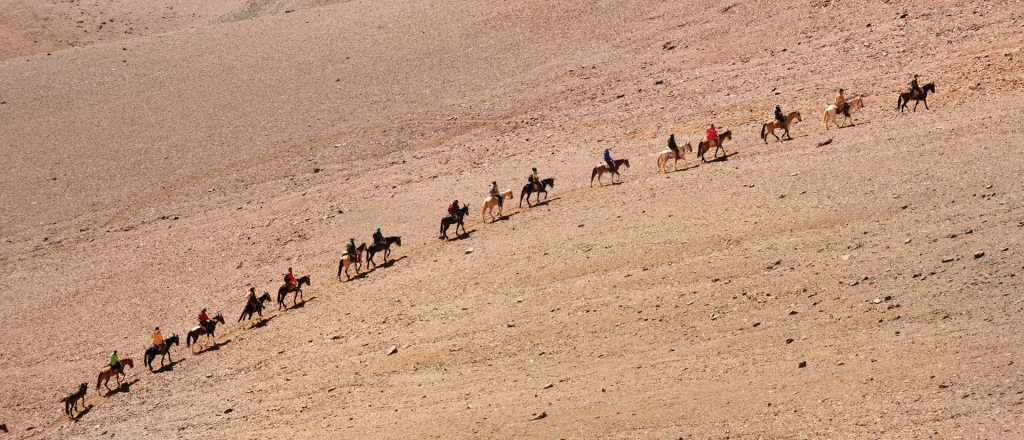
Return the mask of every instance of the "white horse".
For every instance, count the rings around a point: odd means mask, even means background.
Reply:
[[[856,110],[864,107],[862,99],[860,97],[846,101],[849,106],[849,113],[851,116],[845,116],[842,125],[836,122],[837,120],[837,114],[842,112],[834,105],[829,105],[825,111],[822,121],[828,131],[830,121],[839,128],[846,125],[847,120],[852,124],[852,115]]]
[[[667,161],[674,158],[673,170],[676,171],[676,165],[679,159],[684,159],[684,169],[689,165],[685,158],[685,153],[692,152],[692,145],[688,142],[680,147],[678,154],[670,149],[666,149],[659,153],[657,157],[657,164],[659,172],[663,172],[667,173]]]
[[[483,222],[486,222],[486,217],[489,213],[493,223],[496,219],[493,213],[493,208],[497,205],[499,210],[497,217],[501,217],[502,213],[503,207],[495,196],[488,196],[483,203],[482,216]],[[513,192],[509,190],[500,194],[501,198],[510,200],[513,196]]]

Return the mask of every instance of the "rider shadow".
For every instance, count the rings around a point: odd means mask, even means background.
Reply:
[[[87,404],[89,405],[84,405],[84,408],[74,416],[73,416],[69,419],[75,422],[79,421],[82,417],[88,413],[93,409],[95,405],[91,404]]]
[[[311,296],[311,297],[307,299],[303,299],[297,303],[296,303],[291,307],[287,310],[296,309],[297,309],[305,307],[306,303],[315,299],[317,298],[315,296]]]
[[[175,365],[185,360],[185,358],[182,358],[177,361],[171,361],[157,369],[152,371],[155,375],[156,374],[164,372],[173,371]]]
[[[370,271],[363,271],[365,272],[360,272],[346,279],[346,282],[366,278]]]
[[[739,153],[737,152],[733,152],[724,155],[717,158],[711,159],[706,161],[706,163],[722,162],[727,161],[730,157],[735,155]]]
[[[126,381],[121,383],[120,387],[114,389],[108,392],[105,396],[108,397],[117,394],[130,392],[130,386],[138,382],[137,378],[130,381]]]
[[[200,351],[195,354],[201,354],[208,351],[213,351],[220,350],[221,347],[230,343],[232,339],[228,339],[223,341],[214,343],[213,345],[205,347]]]
[[[551,202],[559,200],[560,197],[553,197],[549,199],[546,199],[543,201],[535,203],[532,205],[530,205],[531,208],[536,207],[545,206],[551,203]],[[620,182],[616,184],[621,184],[621,182]]]
[[[518,212],[514,213],[503,214],[495,218],[495,219],[491,221],[491,223],[510,220],[509,219],[514,216],[518,214]]]
[[[448,241],[457,241],[466,239],[470,237],[472,233],[476,232],[476,228],[471,230],[465,231],[465,233],[458,235],[453,238],[449,238]],[[533,205],[536,206],[538,205]]]
[[[272,315],[274,316],[269,316],[264,319],[264,318],[259,319],[249,328],[260,328],[264,327],[272,320],[278,316],[279,315]]]
[[[374,271],[379,268],[388,268],[394,265],[396,262],[406,258],[404,255],[398,258],[394,258],[386,262],[380,264],[376,264],[372,269],[368,269],[365,273],[368,274]]]

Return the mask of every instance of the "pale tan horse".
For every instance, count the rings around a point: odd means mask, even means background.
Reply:
[[[99,373],[96,386],[97,390],[97,393],[100,393],[100,388],[101,382],[108,392],[113,391],[109,388],[108,383],[111,378],[115,378],[119,389],[121,385],[121,377],[123,374],[109,366],[107,366]],[[122,370],[126,367],[133,368],[133,360],[130,358],[119,359],[122,366]]]
[[[630,165],[628,159],[617,159],[613,161],[614,168],[610,169],[609,168],[607,163],[602,162],[597,166],[593,168],[590,186],[592,187],[594,178],[597,177],[600,186],[604,186],[600,178],[606,173],[611,173],[611,183],[615,185],[615,177],[618,176],[621,184],[621,176],[619,173],[619,169],[623,166],[629,169]]]
[[[685,158],[685,154],[693,151],[692,145],[688,142],[679,147],[678,153],[670,149],[666,149],[659,153],[657,157],[657,161],[658,171],[667,173],[667,161],[670,159],[674,159],[673,170],[675,171],[677,167],[676,165],[679,159],[684,159],[684,168],[688,166],[688,163]]]
[[[834,105],[829,105],[825,111],[822,122],[828,131],[830,121],[839,128],[845,126],[848,120],[852,125],[852,115],[855,111],[864,107],[863,99],[858,97],[847,101],[849,105],[849,113],[851,116],[844,116],[842,124],[837,123],[837,113],[843,113]]]
[[[498,217],[501,217],[503,208],[496,197],[492,195],[487,197],[483,204],[482,215],[482,219],[486,224],[486,215],[490,215],[493,223],[497,218],[493,215],[493,209],[495,206],[499,206]],[[509,190],[500,194],[501,198],[510,200],[513,196],[513,192]]]
[[[783,129],[784,131],[783,137],[787,137],[792,140],[789,131],[789,129],[792,123],[802,121],[801,116],[799,112],[791,112],[786,117],[786,121],[782,122],[774,118],[769,120],[762,125],[761,137],[767,145],[767,135],[770,134],[776,137],[777,142],[782,139],[773,133],[777,129]]]
[[[339,263],[338,276],[339,282],[341,279],[341,275],[343,271],[348,279],[352,279],[348,272],[348,268],[354,264],[356,267],[356,274],[360,273],[362,262],[362,255],[367,247],[366,243],[362,243],[359,247],[356,248],[356,255],[354,258],[347,254],[343,256]]]

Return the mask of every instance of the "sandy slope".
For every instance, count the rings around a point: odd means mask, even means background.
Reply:
[[[0,286],[0,369],[18,385],[0,390],[0,416],[18,437],[155,436],[417,438],[435,437],[658,438],[1005,438],[1019,436],[1020,371],[1014,362],[1019,342],[1019,159],[1021,7],[1016,3],[961,5],[928,2],[742,3],[580,2],[366,3],[358,1],[0,62],[0,143],[11,166],[0,180],[3,241]],[[220,348],[195,356],[176,346],[173,372],[132,371],[130,391],[88,400],[94,407],[77,423],[58,418],[57,398],[92,376],[111,348],[140,354],[152,325],[183,335],[200,307],[223,311],[232,323],[247,285],[271,292],[287,267],[313,275],[305,306],[279,314],[255,330],[228,324]],[[730,159],[656,176],[653,158],[670,132],[694,142],[707,120],[735,130]],[[550,203],[484,226],[477,217],[489,181],[518,189],[531,165],[557,179]],[[336,260],[348,236],[364,242],[375,225],[404,238],[398,261],[348,283],[337,282]],[[855,127],[823,132],[819,112],[841,86],[869,102]],[[894,114],[894,94],[914,71],[939,84],[929,112]],[[804,114],[793,141],[763,146],[756,134],[775,102]],[[605,146],[634,163],[622,185],[589,189],[589,171]],[[435,223],[452,197],[471,204],[470,238],[438,243]]]

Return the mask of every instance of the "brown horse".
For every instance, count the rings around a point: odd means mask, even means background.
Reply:
[[[199,342],[199,337],[203,335],[207,335],[206,342],[208,343],[212,340],[214,345],[216,345],[215,334],[216,324],[226,324],[222,314],[218,313],[209,323],[209,329],[202,325],[197,326],[190,330],[186,338],[186,343],[187,347],[191,347],[192,354],[197,354],[196,348],[198,347],[200,351],[207,345]]]
[[[594,178],[597,177],[599,185],[603,186],[601,179],[602,175],[606,173],[611,173],[611,183],[615,184],[615,177],[619,176],[621,184],[621,176],[619,173],[619,168],[623,166],[629,169],[630,165],[628,159],[618,159],[613,161],[614,168],[609,169],[608,164],[603,162],[599,165],[593,168],[590,184],[592,188]]]
[[[684,159],[684,168],[689,165],[684,157],[685,153],[692,152],[694,147],[688,142],[680,147],[678,151],[674,151],[670,149],[666,149],[659,153],[657,157],[657,161],[658,171],[667,173],[667,160],[674,158],[673,170],[676,170],[676,165],[679,159]]]
[[[776,137],[777,141],[781,140],[781,138],[773,133],[775,130],[780,128],[784,130],[784,135],[782,136],[792,139],[789,132],[789,128],[793,122],[802,121],[801,116],[799,112],[791,112],[786,117],[786,122],[781,122],[774,118],[764,123],[762,127],[761,137],[767,145],[767,135],[770,134]]]
[[[897,107],[902,113],[912,99],[915,103],[913,110],[915,113],[918,103],[922,102],[926,105],[926,110],[929,109],[926,100],[929,92],[936,93],[934,83],[930,82],[922,87],[921,89],[923,93],[911,95],[913,94],[909,91],[903,92],[899,95]]]
[[[838,109],[834,104],[828,106],[823,116],[823,120],[822,121],[828,131],[830,122],[840,128],[846,125],[848,120],[852,126],[852,115],[855,111],[864,107],[863,99],[859,97],[846,101],[848,108],[848,115],[845,114],[841,124],[837,122],[837,114],[843,114],[842,110]]]
[[[76,410],[78,410],[78,404],[81,400],[85,408],[84,399],[86,397],[87,383],[81,383],[78,389],[60,400],[61,403],[65,403],[65,412],[69,417],[73,417],[72,413]],[[4,429],[5,433],[6,429]]]
[[[718,149],[722,150],[724,156],[726,153],[722,145],[725,139],[731,140],[732,135],[730,130],[728,130],[720,134],[719,134],[717,142],[710,141],[706,139],[702,140],[698,145],[698,156],[702,162],[707,162],[704,155],[713,145],[715,148],[715,159],[718,159]]]
[[[359,247],[356,248],[356,254],[354,258],[347,254],[342,257],[339,263],[338,276],[339,282],[341,279],[341,275],[343,271],[348,279],[351,279],[347,269],[353,265],[357,266],[355,270],[358,275],[362,265],[362,255],[367,247],[366,243],[362,243]]]
[[[302,294],[302,285],[310,285],[310,277],[307,275],[298,279],[294,288],[291,288],[287,282],[279,288],[277,299],[277,303],[279,304],[279,310],[285,308],[285,299],[288,293],[294,292],[293,299],[293,305],[297,304],[297,300]]]
[[[510,190],[500,193],[500,196],[488,196],[483,203],[482,216],[483,222],[486,222],[487,215],[490,214],[493,223],[496,218],[493,213],[494,207],[498,207],[498,217],[501,217],[503,208],[503,204],[499,204],[499,197],[510,200],[514,197],[513,192]]]
[[[121,378],[125,373],[115,370],[111,367],[107,366],[99,373],[96,386],[97,390],[97,393],[100,393],[100,388],[101,382],[108,392],[113,391],[109,388],[108,383],[111,378],[115,378],[117,381],[118,389],[122,384]],[[125,358],[120,360],[122,367],[122,372],[125,367],[133,368],[133,362],[131,358]]]

